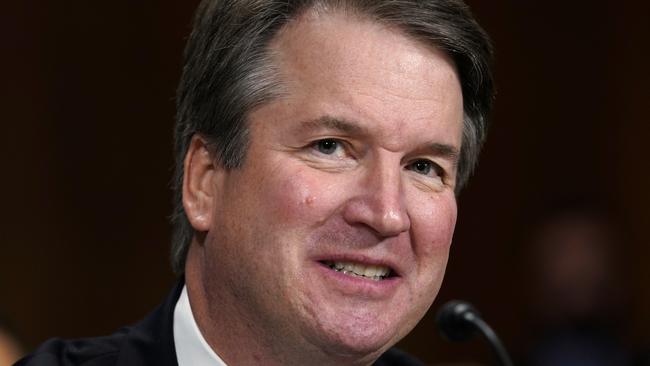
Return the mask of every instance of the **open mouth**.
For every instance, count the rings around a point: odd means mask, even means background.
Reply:
[[[352,262],[336,261],[326,261],[321,261],[321,263],[333,270],[347,275],[365,278],[376,281],[380,281],[393,276],[394,274],[390,268],[385,266],[371,265],[366,265]]]

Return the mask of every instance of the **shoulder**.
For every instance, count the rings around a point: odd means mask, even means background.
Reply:
[[[375,362],[373,366],[424,366],[424,364],[412,356],[407,353],[396,348],[392,348],[387,351]]]
[[[57,338],[49,340],[43,344],[31,354],[16,363],[15,366],[31,366],[50,365],[55,366],[59,365],[64,366],[93,366],[116,365],[121,346],[129,330],[125,328],[124,330],[119,331],[112,335],[104,337],[78,339],[74,340],[64,340]]]
[[[31,354],[16,363],[15,366],[111,366],[140,365],[163,366],[177,366],[173,335],[173,312],[184,283],[184,278],[181,277],[174,288],[168,295],[164,302],[140,322],[132,326],[123,328],[110,336],[72,340],[52,339],[43,344]]]

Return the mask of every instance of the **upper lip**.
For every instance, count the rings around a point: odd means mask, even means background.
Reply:
[[[390,268],[391,272],[391,276],[401,276],[403,272],[398,264],[393,260],[389,258],[353,253],[335,253],[320,255],[315,259],[320,262],[326,261],[337,262],[349,262],[358,263],[363,265],[384,266]]]

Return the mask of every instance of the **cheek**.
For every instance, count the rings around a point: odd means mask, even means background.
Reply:
[[[437,292],[444,276],[455,225],[457,212],[455,198],[452,194],[448,196],[436,196],[428,200],[421,200],[421,205],[417,206],[417,211],[411,214],[413,248],[416,265],[416,270],[418,282],[421,287],[419,294],[424,298],[420,300],[430,303]]]
[[[438,292],[444,276],[455,226],[457,213],[456,202],[454,196],[444,197],[433,198],[419,207],[417,218],[412,218],[414,243],[413,248],[415,257],[418,289],[413,291],[418,296],[418,301],[424,304],[426,309],[430,306]]]
[[[416,264],[413,269],[414,273],[411,291],[411,301],[418,305],[413,307],[412,318],[418,321],[430,307],[438,293],[444,277],[456,220],[457,211],[455,197],[442,195],[435,196],[429,199],[422,200],[420,195],[419,205],[411,206],[410,216],[412,225],[411,235],[414,260]]]
[[[312,172],[307,168],[300,168],[275,175],[276,181],[266,187],[274,187],[263,192],[265,199],[270,199],[274,207],[269,207],[273,210],[272,214],[277,220],[276,225],[294,225],[302,227],[325,222],[331,214],[332,210],[337,204],[336,189],[320,176]]]
[[[414,214],[415,218],[413,217],[416,240],[423,254],[433,254],[441,252],[445,253],[449,250],[455,227],[457,215],[457,209],[455,197],[451,194],[448,195],[438,196],[424,202],[417,209],[417,214]]]

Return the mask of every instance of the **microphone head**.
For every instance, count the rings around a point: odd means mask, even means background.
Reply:
[[[440,334],[444,337],[451,341],[463,341],[468,340],[473,337],[477,330],[474,321],[480,317],[478,311],[470,304],[466,302],[457,300],[452,300],[443,305],[438,312],[436,316],[436,323]]]

